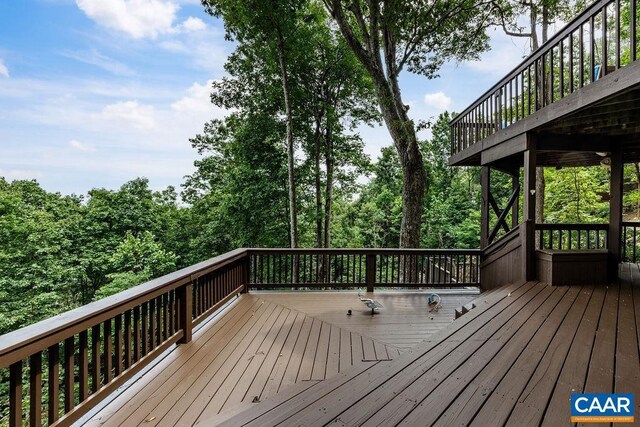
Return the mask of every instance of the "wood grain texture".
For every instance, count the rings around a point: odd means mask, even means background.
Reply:
[[[202,326],[194,335],[192,342],[177,347],[155,366],[87,421],[85,425],[192,425],[198,423],[205,425],[243,407],[251,406],[286,391],[295,384],[311,382],[315,383],[351,370],[355,366],[370,366],[381,360],[387,361],[400,354],[398,348],[291,308],[253,294],[243,294]],[[358,298],[342,294],[342,298]]]
[[[543,283],[531,282],[499,288],[475,300],[476,307],[406,353],[388,362],[379,362],[365,371],[354,370],[322,382],[288,399],[277,399],[251,407],[226,420],[223,425],[233,426],[244,425],[267,426],[280,424],[309,426],[331,424],[355,426],[364,425],[545,425],[554,426],[568,424],[570,411],[569,400],[571,392],[599,392],[640,393],[640,332],[637,327],[640,316],[640,270],[637,264],[621,265],[620,280],[611,284],[553,287]]]

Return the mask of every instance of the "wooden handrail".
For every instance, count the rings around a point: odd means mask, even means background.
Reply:
[[[315,286],[332,287],[366,286],[372,292],[374,287],[479,286],[480,251],[471,249],[282,249],[242,248],[163,276],[130,289],[7,334],[0,337],[0,369],[9,367],[9,423],[11,427],[21,425],[27,418],[39,424],[46,418],[46,424],[59,426],[70,425],[175,344],[188,343],[191,339],[192,329],[237,295],[251,287],[256,288],[290,286],[293,277],[309,279],[304,281],[294,280],[294,286],[309,287]],[[307,276],[307,266],[324,269],[324,276]],[[24,392],[29,388],[28,411],[23,410]],[[44,408],[43,396],[47,397],[49,404]],[[266,284],[266,278],[279,279]],[[25,367],[30,374],[25,380]],[[277,267],[277,276],[270,273]]]
[[[130,289],[7,334],[0,336],[0,368],[9,368],[9,425],[13,427],[23,424],[23,370],[25,365],[29,366],[29,421],[41,424],[43,385],[41,379],[44,360],[48,372],[46,384],[49,405],[46,411],[48,425],[70,425],[126,381],[154,360],[173,344],[190,342],[192,328],[246,288],[247,249],[239,249],[152,280]],[[63,409],[58,406],[63,391],[64,395]]]
[[[598,223],[593,224],[571,223],[564,224],[552,223],[545,223],[541,224],[536,224],[536,230],[608,230],[608,224]]]
[[[252,288],[260,289],[289,287],[300,288],[309,288],[320,287],[338,289],[365,287],[371,292],[376,287],[430,287],[439,286],[446,287],[479,286],[479,268],[481,251],[477,249],[391,249],[371,248],[353,249],[337,248],[289,249],[267,249],[253,248],[248,250],[251,265],[249,283]]]
[[[622,67],[621,60],[621,35],[623,25],[628,26],[630,53],[629,63],[636,61],[637,24],[636,19],[636,0],[598,0],[587,8],[476,100],[450,121],[451,139],[451,155],[455,154],[536,112],[542,108],[561,99],[578,90],[582,87]],[[621,22],[620,11],[622,7],[628,5],[632,13],[629,22]],[[606,48],[612,40],[616,47],[610,63]],[[596,16],[603,18],[600,23],[601,34],[595,35]],[[609,35],[607,18],[614,18],[613,32]],[[596,62],[595,54],[600,54],[606,60]],[[589,27],[589,38],[585,37],[584,27]],[[614,8],[613,16],[606,11],[610,7]],[[603,49],[597,49],[597,43],[603,44]],[[576,47],[578,51],[577,59],[573,54]],[[559,77],[556,85],[553,77]],[[587,57],[589,64],[585,67]],[[578,37],[574,40],[576,32]]]
[[[243,258],[247,255],[246,249],[238,249],[154,279],[119,293],[63,313],[42,321],[0,336],[0,367],[5,367],[35,351],[43,350],[53,343],[62,341],[57,335],[62,331],[67,331],[63,334],[71,336],[108,318],[117,312],[123,312],[138,305],[143,301],[148,301],[162,294],[188,283],[216,269]],[[14,354],[13,358],[8,356]]]
[[[412,248],[249,248],[245,250],[251,255],[256,254],[323,254],[371,254],[380,255],[403,254],[411,255],[428,254],[457,254],[474,255],[479,253],[479,249],[434,249]]]

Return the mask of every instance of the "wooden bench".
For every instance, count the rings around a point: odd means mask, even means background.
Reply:
[[[607,283],[607,265],[608,251],[603,249],[583,250],[554,250],[544,249],[536,251],[536,267],[538,280],[548,283],[555,286],[564,285],[591,285]]]

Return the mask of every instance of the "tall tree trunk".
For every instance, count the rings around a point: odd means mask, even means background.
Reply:
[[[314,164],[315,184],[316,210],[316,247],[322,247],[323,242],[322,205],[322,195],[320,169],[321,139],[321,119],[317,116],[315,120],[314,145],[315,166]]]
[[[287,167],[288,173],[289,208],[290,214],[290,244],[292,248],[298,247],[297,218],[297,211],[296,192],[294,172],[294,150],[293,127],[293,121],[290,97],[290,92],[284,41],[282,33],[278,31],[278,39],[277,43],[278,55],[284,99],[286,120]]]
[[[391,78],[391,87],[387,84],[386,79],[373,79],[378,95],[380,108],[386,125],[389,131],[399,156],[403,172],[403,185],[402,192],[403,212],[400,235],[400,248],[416,248],[420,246],[420,232],[422,217],[424,196],[426,185],[426,174],[421,153],[418,146],[415,128],[413,121],[409,119],[406,113],[407,108],[402,102],[399,86]]]
[[[327,126],[325,134],[325,145],[326,151],[325,155],[326,169],[325,209],[324,216],[324,247],[329,248],[331,244],[330,238],[330,227],[331,221],[332,201],[333,179],[334,171],[333,148],[333,142],[331,132],[331,127],[327,116]]]

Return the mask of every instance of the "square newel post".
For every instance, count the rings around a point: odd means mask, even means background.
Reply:
[[[537,155],[535,139],[530,135],[528,135],[528,149],[524,152],[523,161],[524,176],[523,195],[523,223],[521,231],[522,247],[522,276],[524,280],[534,280],[536,276],[535,261],[535,199]]]
[[[367,292],[370,293],[374,292],[375,277],[376,271],[376,254],[367,254],[365,260],[365,277]]]
[[[620,252],[621,246],[622,199],[623,193],[623,161],[621,151],[611,152],[610,196],[610,213],[607,239],[608,259],[608,274],[609,280],[613,281],[617,279],[618,275],[618,265],[621,260]]]
[[[176,289],[178,312],[178,322],[179,328],[183,330],[183,335],[179,342],[179,343],[184,344],[191,342],[192,338],[192,330],[193,326],[192,319],[192,294],[193,290],[192,283],[190,282]]]

